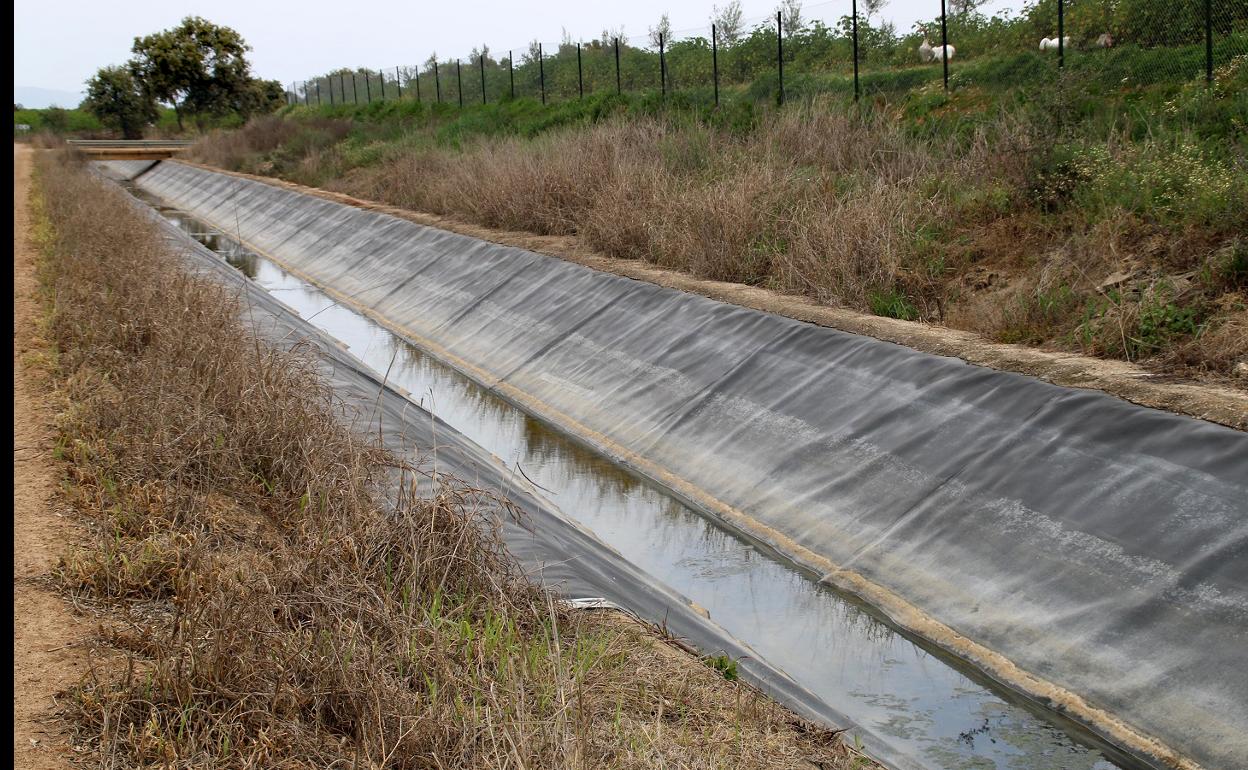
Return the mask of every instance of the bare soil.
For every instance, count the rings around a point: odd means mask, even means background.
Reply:
[[[274,178],[224,170],[184,160],[175,161],[261,182],[480,239],[565,259],[594,269],[702,295],[712,299],[899,344],[923,352],[960,358],[972,364],[1029,375],[1063,386],[1096,389],[1137,404],[1207,420],[1241,430],[1248,430],[1248,392],[1212,383],[1161,376],[1130,362],[993,342],[973,332],[867,314],[848,309],[821,305],[807,298],[743,284],[699,279],[685,272],[658,267],[638,261],[608,257],[587,247],[574,236],[540,236],[532,233],[491,229],[448,217],[412,211]]]
[[[29,206],[31,149],[14,144],[14,644],[14,766],[22,768],[69,768],[69,743],[55,720],[55,694],[78,682],[88,663],[85,643],[91,628],[75,615],[46,579],[63,552],[80,535],[73,521],[58,508],[55,471],[51,459],[52,433],[44,386],[28,361],[44,347],[38,332],[39,309]]]

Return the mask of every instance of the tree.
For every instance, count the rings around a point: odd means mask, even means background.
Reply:
[[[800,30],[803,25],[801,0],[781,0],[779,8],[781,16],[783,29],[786,34],[792,34]]]
[[[668,13],[663,13],[657,25],[649,29],[649,40],[652,48],[658,49],[663,42],[670,44],[671,40],[671,25]]]
[[[949,9],[953,15],[961,17],[974,13],[986,0],[950,0],[949,5]]]
[[[743,31],[743,15],[740,0],[733,0],[721,9],[717,6],[713,6],[712,22],[715,26],[718,38],[722,41],[725,46],[731,46],[739,40]]]
[[[868,20],[880,12],[889,0],[863,0],[861,6]]]
[[[524,62],[529,63],[536,62],[546,54],[539,40],[534,39],[529,43],[527,52],[524,56]]]
[[[68,127],[68,114],[65,109],[55,105],[53,105],[43,111],[43,123],[46,128],[54,132],[64,132]]]
[[[158,118],[155,102],[150,93],[139,85],[129,68],[114,66],[100,69],[94,77],[87,81],[87,96],[83,104],[86,109],[98,117],[103,125],[121,131],[125,139],[142,139],[144,127]]]
[[[286,102],[286,88],[278,81],[274,80],[252,79],[246,89],[238,95],[238,99],[232,110],[245,118],[252,115],[272,112]]]
[[[216,25],[200,17],[187,17],[178,26],[135,40],[132,49],[135,57],[130,64],[133,75],[154,99],[170,104],[175,112],[181,130],[185,114],[193,116],[201,123],[204,116],[227,113],[249,103],[249,96],[256,90],[245,55],[250,49],[239,33],[230,28]]]
[[[601,40],[604,48],[608,48],[614,45],[617,40],[621,47],[626,47],[628,42],[624,25],[620,25],[617,29],[604,28],[601,34]]]

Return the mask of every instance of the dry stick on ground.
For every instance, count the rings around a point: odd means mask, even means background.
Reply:
[[[73,499],[98,525],[98,542],[66,557],[59,571],[64,586],[83,601],[125,610],[133,626],[112,636],[134,661],[124,678],[95,676],[74,692],[71,709],[82,743],[95,747],[105,768],[149,764],[260,766],[291,764],[414,767],[802,767],[852,767],[860,761],[830,730],[813,729],[779,707],[619,617],[573,612],[522,579],[491,526],[497,506],[482,492],[445,482],[432,500],[391,486],[396,465],[405,477],[417,473],[342,426],[337,405],[306,358],[269,349],[246,335],[230,292],[186,275],[152,228],[122,197],[63,158],[49,159],[42,171],[55,237],[46,278],[56,297],[50,330],[62,352],[60,380],[73,406],[60,419]]]

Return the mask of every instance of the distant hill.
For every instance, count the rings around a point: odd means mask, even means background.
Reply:
[[[77,107],[86,95],[82,92],[74,92],[26,86],[14,86],[14,103],[29,108],[40,109],[55,106],[67,108]]]

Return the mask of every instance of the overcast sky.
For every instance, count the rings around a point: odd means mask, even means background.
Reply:
[[[604,28],[622,26],[632,40],[639,43],[664,12],[669,13],[674,31],[689,30],[707,25],[715,0],[617,0],[613,2],[550,0],[535,4],[494,0],[455,0],[433,3],[374,0],[370,2],[275,2],[266,0],[131,0],[125,3],[67,0],[43,3],[26,1],[14,5],[14,94],[24,93],[35,107],[32,88],[72,94],[81,93],[83,82],[101,66],[122,63],[129,57],[133,38],[173,26],[184,16],[197,15],[238,30],[254,50],[251,55],[255,75],[285,82],[305,79],[337,67],[387,67],[424,61],[434,49],[443,57],[465,56],[484,41],[496,55],[509,49],[523,50],[532,39],[557,44],[564,28],[576,39],[596,39]],[[895,21],[900,31],[906,31],[917,18],[938,16],[940,0],[890,0],[882,15]],[[822,18],[830,24],[849,11],[850,0],[804,4],[806,18]],[[774,11],[779,0],[741,0],[746,20],[760,20]],[[990,0],[990,6],[1021,6],[1021,0]]]

